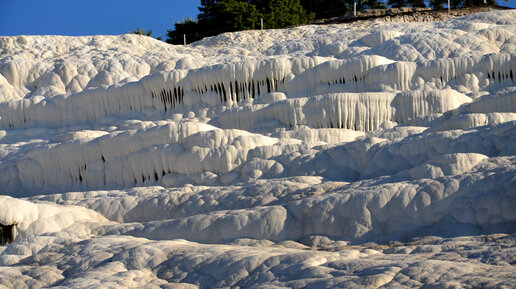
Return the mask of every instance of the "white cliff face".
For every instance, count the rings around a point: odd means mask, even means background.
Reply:
[[[0,267],[0,284],[7,286],[55,286],[78,287],[103,285],[159,287],[170,281],[184,287],[264,286],[293,287],[420,287],[431,282],[444,287],[483,283],[487,287],[514,285],[514,245],[516,225],[516,11],[489,12],[435,23],[376,23],[362,27],[345,25],[305,26],[283,30],[230,32],[186,46],[173,46],[138,35],[74,37],[52,36],[0,37],[0,186],[5,197],[0,198],[0,225],[16,224],[16,242],[0,248]]]

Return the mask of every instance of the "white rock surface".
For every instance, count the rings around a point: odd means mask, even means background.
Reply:
[[[289,29],[227,33],[186,46],[173,46],[138,35],[70,37],[58,36],[24,36],[0,37],[0,187],[0,224],[15,225],[16,241],[0,248],[0,288],[60,287],[65,288],[104,287],[188,288],[255,287],[287,288],[401,288],[431,286],[438,288],[511,288],[516,280],[516,11],[496,11],[433,23],[372,23],[368,25],[303,26]]]

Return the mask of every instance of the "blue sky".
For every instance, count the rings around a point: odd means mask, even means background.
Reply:
[[[131,32],[135,29],[140,28],[147,30],[153,30],[153,36],[164,36],[167,29],[173,29],[175,22],[190,18],[195,18],[199,12],[197,8],[200,4],[200,0],[148,0],[142,1],[128,0],[0,0],[0,35],[40,35],[49,34],[72,35],[121,34]],[[516,8],[516,0],[505,1],[499,0],[500,5]]]
[[[33,35],[50,34],[73,35],[122,34],[141,28],[147,30],[153,30],[153,36],[164,36],[167,29],[173,29],[175,22],[190,18],[196,18],[199,13],[197,8],[200,4],[200,0],[147,0],[143,1],[129,0],[0,0],[0,35],[17,35],[24,34]]]

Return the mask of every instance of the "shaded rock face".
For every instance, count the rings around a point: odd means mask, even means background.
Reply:
[[[7,225],[0,224],[0,245],[5,245],[13,242],[14,240],[14,230],[15,224]]]

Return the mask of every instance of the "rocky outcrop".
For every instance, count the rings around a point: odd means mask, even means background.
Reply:
[[[315,20],[312,24],[350,23],[353,22],[360,22],[370,20],[378,20],[388,22],[427,22],[443,20],[450,18],[466,16],[474,13],[485,12],[496,10],[510,9],[499,6],[486,6],[484,7],[477,7],[446,10],[433,10],[429,8],[407,7],[383,9],[370,9],[361,11],[357,11],[356,17],[353,12],[347,13],[339,17]]]

